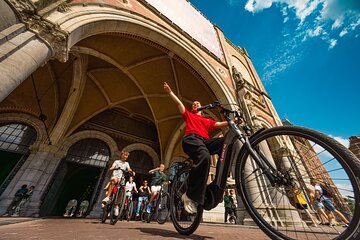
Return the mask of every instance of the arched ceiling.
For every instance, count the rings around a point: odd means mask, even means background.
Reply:
[[[171,53],[171,51],[145,39],[123,34],[104,34],[94,36],[84,39],[75,45],[70,51],[74,54],[81,54],[88,55],[87,64],[84,69],[86,73],[86,80],[83,92],[79,101],[78,106],[68,127],[65,136],[70,134],[93,117],[109,109],[118,109],[151,121],[156,126],[161,152],[165,150],[174,131],[183,121],[178,111],[177,107],[163,91],[163,81],[168,82],[174,91],[188,108],[194,99],[206,104],[212,102],[216,97],[205,82],[190,66],[177,56]],[[77,59],[73,57],[63,64],[53,60],[33,74],[36,76],[36,85],[41,86],[40,95],[47,94],[46,101],[40,101],[46,114],[51,121],[47,123],[50,129],[54,126],[56,121],[62,113],[65,102],[73,90],[71,88],[73,72],[72,63]],[[24,106],[37,114],[39,110],[32,89],[32,79],[30,78],[25,81],[4,101],[0,104],[2,108],[12,106]],[[20,95],[30,94],[33,100],[22,98]],[[22,100],[22,105],[18,103]]]

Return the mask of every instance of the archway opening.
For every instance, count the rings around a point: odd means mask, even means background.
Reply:
[[[26,160],[28,156],[29,152],[29,147],[36,139],[37,135],[35,129],[29,126],[21,124],[16,123],[6,124],[7,125],[0,126],[0,195],[2,194],[20,168]]]
[[[73,207],[71,216],[77,216],[84,217],[90,212],[101,190],[101,185],[104,179],[106,172],[106,166],[110,156],[110,152],[108,146],[103,142],[97,139],[83,139],[71,146],[66,157],[62,160],[55,173],[51,184],[49,184],[48,190],[44,198],[42,206],[40,211],[40,215],[51,216],[69,216],[67,206],[70,201],[77,203]],[[79,215],[80,206],[83,201],[89,201],[89,206],[86,211]]]
[[[154,166],[152,158],[145,151],[139,150],[133,150],[132,152],[131,150],[128,160],[129,164],[134,171],[136,172],[135,181],[138,187],[140,187],[144,180],[151,180],[152,175],[147,172],[150,172],[148,171],[158,166]]]

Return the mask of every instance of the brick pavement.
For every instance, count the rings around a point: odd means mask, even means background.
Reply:
[[[218,239],[224,239],[229,240],[233,239],[256,240],[268,239],[262,231],[255,227],[248,227],[236,225],[215,224],[207,223],[202,223],[192,236],[183,236],[177,233],[171,222],[160,225],[155,222],[150,223],[134,222],[119,222],[114,226],[108,224],[102,224],[98,219],[19,219],[17,223],[9,223],[9,218],[0,218],[0,222],[8,221],[8,225],[0,224],[0,240],[7,240],[33,239],[44,240],[80,240],[131,239],[151,240],[156,239],[205,239],[209,240]]]

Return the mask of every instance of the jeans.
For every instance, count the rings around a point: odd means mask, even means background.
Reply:
[[[147,201],[147,197],[145,196],[139,196],[138,199],[138,204],[136,212],[136,215],[139,215],[141,206],[143,201],[145,202]]]

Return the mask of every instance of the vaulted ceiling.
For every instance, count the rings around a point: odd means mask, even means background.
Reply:
[[[83,69],[86,73],[85,85],[72,118],[65,131],[64,136],[68,136],[81,126],[92,118],[109,109],[119,110],[132,116],[144,119],[153,123],[156,128],[161,151],[164,151],[173,134],[183,121],[176,106],[163,91],[163,82],[167,82],[188,108],[195,99],[205,104],[212,102],[216,97],[199,74],[194,71],[189,64],[163,47],[144,39],[124,34],[105,34],[90,37],[81,41],[72,48],[69,60],[65,63],[61,63],[54,60],[49,62],[35,72],[14,91],[0,104],[0,111],[23,111],[39,116],[40,108],[47,117],[46,123],[50,133],[63,113],[67,101],[73,92],[74,71],[74,63],[80,55],[87,55],[87,61]]]

